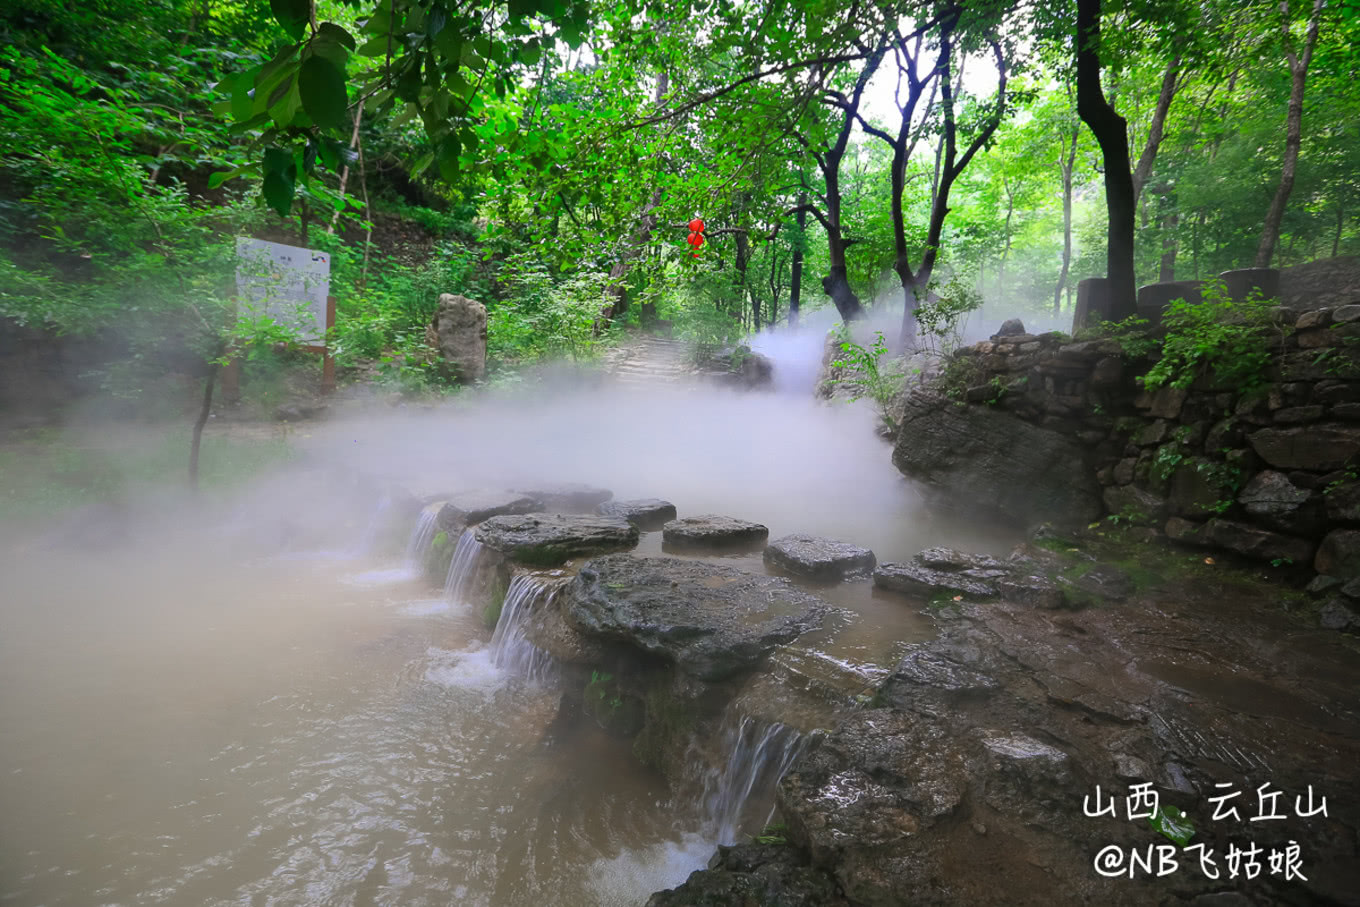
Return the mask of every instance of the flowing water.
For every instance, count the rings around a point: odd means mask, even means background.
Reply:
[[[523,638],[524,621],[561,585],[551,577],[519,576],[506,591],[494,634],[469,590],[481,547],[470,532],[458,538],[444,594],[420,577],[419,563],[436,535],[433,504],[384,541],[393,506],[372,489],[342,487],[336,476],[362,468],[422,495],[529,480],[596,482],[624,497],[666,496],[686,515],[712,511],[763,521],[772,533],[815,532],[869,545],[887,562],[938,543],[1001,553],[1010,539],[925,515],[864,419],[795,401],[677,397],[665,405],[648,398],[599,396],[567,410],[542,401],[421,421],[402,416],[319,429],[306,445],[310,470],[272,477],[222,513],[190,514],[81,534],[79,544],[29,544],[0,554],[0,904],[357,904],[588,905],[635,904],[705,864],[715,843],[758,832],[770,815],[773,786],[825,715],[797,716],[772,690],[758,690],[732,707],[723,754],[702,777],[704,797],[677,797],[633,759],[627,743],[589,730],[549,743],[559,698],[551,662]],[[906,644],[933,632],[916,607],[860,581],[820,590],[839,610],[827,626],[776,656],[778,669],[845,697],[883,675]],[[758,553],[722,558],[733,566],[764,572]],[[646,533],[637,553],[661,555],[660,533]]]

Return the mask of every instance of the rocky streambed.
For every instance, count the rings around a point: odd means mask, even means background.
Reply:
[[[527,495],[533,503],[507,497],[501,513],[445,505],[440,519],[482,549],[467,566],[482,597],[517,589],[497,612],[496,638],[553,663],[561,686],[557,736],[589,721],[632,741],[634,755],[682,790],[713,801],[732,841],[744,815],[747,843],[719,847],[707,869],[649,901],[654,906],[695,904],[1360,903],[1356,818],[1360,800],[1360,663],[1354,637],[1317,628],[1317,601],[1231,566],[1130,535],[1038,533],[1007,558],[930,548],[904,563],[877,564],[873,553],[846,542],[799,535],[768,541],[764,525],[711,515],[679,519],[665,501],[594,502],[598,514],[546,513],[569,508]],[[837,583],[868,583],[880,594],[930,616],[939,633],[875,673],[838,663],[823,650],[841,622],[831,593]],[[776,787],[774,822],[761,832],[742,805],[758,783]],[[640,525],[661,530],[668,557],[633,554]],[[763,549],[767,576],[725,555]]]

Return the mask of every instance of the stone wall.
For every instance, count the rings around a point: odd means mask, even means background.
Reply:
[[[1153,528],[1174,540],[1276,564],[1312,565],[1319,573],[1345,580],[1360,578],[1360,340],[1360,304],[1296,312],[1275,310],[1282,330],[1268,364],[1268,384],[1249,393],[1204,375],[1188,388],[1144,391],[1137,380],[1156,360],[1126,355],[1115,340],[1072,342],[1059,333],[1030,336],[1014,321],[989,340],[956,351],[940,383],[908,394],[908,411],[938,411],[946,398],[953,404],[955,422],[961,412],[974,414],[966,428],[950,430],[957,437],[982,423],[992,437],[1006,429],[993,424],[999,417],[1026,427],[1012,436],[1025,439],[1013,461],[1030,460],[1036,443],[1070,452],[1066,470],[1094,480],[1107,518]],[[894,455],[902,471],[941,487],[950,480],[911,460],[911,453],[928,446],[907,420]],[[1050,469],[1029,479],[1008,474],[992,488],[972,488],[974,498],[1002,498],[1016,488],[1053,482]],[[1033,522],[1052,515],[1035,512]]]

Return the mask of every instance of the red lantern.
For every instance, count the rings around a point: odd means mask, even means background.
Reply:
[[[696,217],[687,225],[691,231],[688,236],[686,241],[691,246],[693,258],[698,256],[698,250],[703,244],[705,238],[703,234],[705,226],[703,220]]]

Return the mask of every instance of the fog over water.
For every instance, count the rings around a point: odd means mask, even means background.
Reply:
[[[297,457],[227,496],[182,494],[177,474],[116,508],[97,507],[42,531],[7,536],[0,565],[0,902],[8,904],[447,904],[630,904],[682,880],[711,854],[714,833],[692,800],[673,800],[663,781],[637,765],[626,743],[587,730],[552,748],[543,743],[559,694],[494,666],[478,610],[442,600],[440,590],[402,566],[415,512],[394,518],[381,502],[472,488],[524,488],[559,482],[602,484],[620,497],[665,497],[685,516],[712,512],[766,523],[772,536],[804,531],[868,545],[882,561],[901,560],[935,543],[1000,553],[1013,541],[1004,531],[970,525],[966,515],[931,514],[893,466],[867,407],[817,404],[806,392],[740,394],[711,388],[617,388],[601,379],[565,371],[546,387],[462,397],[434,408],[370,406],[292,431]],[[932,632],[914,604],[876,594],[862,581],[825,593],[842,611],[830,629],[805,643],[823,657],[870,672],[889,666],[904,644]],[[745,569],[765,570],[758,555],[729,559]],[[638,551],[660,554],[659,534],[648,533]]]

